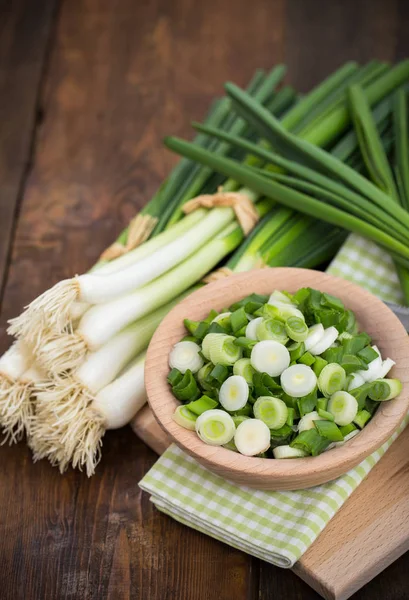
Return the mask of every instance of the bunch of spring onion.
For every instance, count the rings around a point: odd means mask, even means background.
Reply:
[[[0,367],[6,390],[0,397],[0,423],[7,429],[7,415],[14,413],[14,431],[21,433],[26,426],[35,457],[46,456],[63,469],[70,462],[81,467],[85,465],[89,474],[96,467],[102,432],[118,423],[111,414],[115,409],[111,385],[118,384],[120,390],[131,390],[130,379],[134,376],[133,397],[125,400],[135,408],[124,412],[127,416],[139,405],[144,393],[141,383],[141,366],[132,368],[136,353],[149,341],[144,320],[186,291],[238,247],[243,239],[243,233],[230,208],[200,209],[183,218],[183,204],[197,193],[214,192],[222,181],[208,166],[202,167],[183,160],[145,210],[145,214],[158,219],[150,239],[136,248],[128,247],[129,232],[122,234],[116,244],[128,251],[109,262],[103,261],[91,273],[60,283],[31,304],[22,316],[12,323],[11,333],[19,337],[19,353],[28,348],[35,357],[15,371],[7,356]],[[314,266],[321,257],[327,258],[342,238],[339,230],[320,227],[288,210],[285,218],[274,213],[259,226],[260,237],[249,238],[246,254],[240,250],[229,267],[250,268],[251,260],[262,258],[265,264],[291,264]],[[350,62],[285,113],[283,120],[289,128],[312,126],[307,114],[314,109],[313,120],[319,122],[327,112],[344,107],[347,82],[359,81],[368,86],[384,76],[386,66],[375,63],[362,68]],[[284,87],[277,94],[274,90],[284,72],[280,66],[266,76],[258,72],[251,85],[250,95],[267,106],[268,114],[279,114],[287,109],[295,99],[292,90]],[[249,141],[253,138],[253,131],[245,121],[230,112],[230,100],[221,100],[205,125]],[[240,155],[252,171],[264,167],[265,161],[244,156],[246,151],[234,150],[228,140],[212,141],[202,134],[194,142],[217,157],[229,155],[236,160]],[[24,400],[14,391],[24,383],[23,375],[34,364],[46,370],[46,380],[36,386],[40,391],[35,414],[32,409],[31,392],[34,382]],[[129,339],[130,328],[135,345],[127,349],[126,360],[118,351],[118,363],[107,369],[116,341]],[[249,190],[243,190],[256,204],[260,215],[265,214],[266,204]],[[293,262],[289,249],[290,241],[297,247],[297,239],[303,240]],[[102,373],[106,367],[110,381],[102,377],[98,382],[96,363]],[[224,186],[225,191],[238,189],[234,181],[227,181]],[[335,127],[325,140],[332,139],[344,128],[343,123],[339,130]],[[319,248],[319,240],[324,232],[328,237],[327,245]],[[101,397],[109,404],[104,408]],[[268,225],[270,217],[275,224]]]
[[[170,228],[165,231],[164,213],[172,206],[175,210],[193,194],[203,191],[212,191],[222,181],[207,169],[200,169],[190,161],[182,161],[143,212],[142,216],[148,215],[155,226],[152,234],[146,243],[135,248],[127,247],[131,231],[125,231],[116,242],[114,249],[118,257],[110,262],[102,260],[92,272],[80,279],[90,291],[76,301],[53,305],[56,289],[31,306],[26,313],[34,318],[28,326],[25,318],[12,325],[11,333],[19,333],[20,341],[1,360],[0,424],[10,441],[17,441],[26,428],[35,453],[40,456],[49,452],[58,453],[58,446],[63,440],[64,425],[87,404],[78,386],[87,387],[87,394],[94,397],[97,391],[87,374],[98,366],[103,373],[109,360],[109,345],[117,350],[119,341],[127,346],[125,354],[128,364],[119,351],[117,363],[98,382],[98,386],[103,388],[117,381],[122,369],[129,367],[137,350],[147,345],[150,337],[140,319],[169,302],[208,272],[240,243],[243,234],[236,225],[232,209],[198,210],[181,220],[176,218]],[[294,95],[290,88],[284,88],[280,94],[274,94],[274,88],[283,75],[283,67],[276,67],[268,76],[258,71],[249,90],[279,113],[291,103]],[[247,128],[245,122],[231,114],[229,101],[225,99],[216,104],[207,121],[238,133]],[[34,384],[50,401],[46,411],[42,411],[39,402],[37,414],[33,415],[32,389]],[[105,302],[113,296],[118,301],[125,289],[134,293],[122,298],[117,313],[121,318],[114,323],[111,312],[112,305]],[[27,386],[26,374],[30,376],[32,364],[43,365],[47,373],[40,376],[42,383],[38,384],[38,376],[30,378],[31,386]],[[230,147],[224,143],[209,144],[206,138],[199,135],[196,141],[221,153],[227,153]],[[42,437],[41,425],[47,416],[54,435],[49,441]],[[95,318],[96,309],[104,308],[100,324],[107,325],[104,334]],[[65,289],[78,281],[74,280],[56,287]],[[88,364],[92,366],[84,367],[85,352],[90,352]],[[79,429],[82,440],[92,435]],[[135,387],[140,378],[135,370]],[[19,331],[22,321],[27,324]],[[118,333],[117,346],[113,341]],[[104,410],[99,401],[100,414]],[[164,272],[164,277],[154,282]],[[135,320],[139,324],[132,329]],[[112,405],[104,411],[113,410]],[[133,332],[130,341],[130,328]]]
[[[227,91],[237,112],[255,128],[261,137],[269,142],[268,146],[221,133],[213,128],[201,128],[217,138],[227,140],[269,164],[270,168],[259,169],[248,165],[237,165],[234,160],[210,156],[208,152],[183,141],[171,138],[166,142],[171,149],[214,168],[247,186],[255,192],[265,195],[289,207],[370,238],[385,248],[404,269],[409,268],[409,215],[404,205],[406,192],[403,184],[399,184],[402,190],[400,203],[390,184],[395,183],[378,136],[376,150],[371,147],[374,139],[371,135],[376,129],[369,107],[381,99],[381,94],[391,95],[396,104],[395,115],[400,115],[399,123],[406,122],[406,101],[402,87],[409,75],[409,60],[401,63],[364,89],[355,84],[348,88],[348,102],[346,106],[335,108],[319,122],[316,129],[294,135],[285,128],[284,122],[280,122],[235,86],[227,84]],[[363,160],[373,182],[329,152],[317,147],[316,142],[329,144],[327,132],[333,126],[342,124],[353,117],[357,139]],[[401,135],[396,138],[396,155],[400,157],[397,181],[404,181],[406,174],[405,164],[407,141],[407,131],[398,126]],[[396,97],[392,94],[397,88]]]

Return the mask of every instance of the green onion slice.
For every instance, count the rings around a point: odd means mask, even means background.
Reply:
[[[277,430],[285,425],[288,417],[288,409],[286,404],[279,398],[268,396],[264,396],[257,399],[253,406],[254,416],[262,421],[267,425],[269,429]]]
[[[329,397],[336,392],[341,390],[345,387],[346,379],[346,373],[343,367],[338,364],[334,363],[330,363],[325,366],[322,370],[318,378],[318,386],[324,396]]]

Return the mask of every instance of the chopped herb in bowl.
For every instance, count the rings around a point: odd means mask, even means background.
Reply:
[[[167,379],[174,395],[182,403],[175,411],[174,420],[183,427],[195,431],[203,442],[216,446],[222,446],[245,455],[279,459],[319,455],[326,450],[341,445],[359,433],[371,419],[380,402],[390,400],[399,395],[403,385],[399,380],[385,378],[395,363],[391,358],[383,359],[379,350],[366,332],[359,332],[354,313],[346,308],[341,300],[329,294],[310,288],[302,288],[294,294],[275,290],[270,297],[253,293],[219,312],[213,311],[202,321],[185,320],[186,336],[174,346],[169,357],[170,372]]]

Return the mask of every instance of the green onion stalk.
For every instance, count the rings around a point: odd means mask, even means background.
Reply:
[[[206,151],[178,139],[168,138],[166,143],[173,150],[216,169],[251,189],[256,193],[272,198],[290,208],[299,210],[311,216],[369,237],[384,247],[404,266],[409,266],[409,215],[393,198],[334,156],[319,148],[316,143],[328,144],[335,136],[343,131],[350,117],[347,107],[340,106],[324,119],[329,128],[324,132],[322,124],[318,125],[318,134],[309,134],[303,139],[288,132],[274,116],[268,113],[236,86],[228,84],[227,90],[238,113],[258,131],[259,135],[271,144],[274,150],[247,140],[233,140],[236,144],[269,164],[279,168],[281,172],[265,169],[261,172],[244,164],[238,165],[233,161],[222,157],[212,157]],[[409,74],[409,61],[405,61],[388,72],[366,88],[365,97],[370,106],[402,85]],[[223,134],[214,132],[218,137]]]

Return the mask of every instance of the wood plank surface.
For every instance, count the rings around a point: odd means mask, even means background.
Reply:
[[[38,118],[38,94],[46,62],[46,50],[52,30],[52,19],[56,4],[55,0],[37,0],[36,5],[29,6],[27,0],[17,0],[12,4],[6,0],[0,0],[0,7],[0,306],[5,282],[5,277],[10,247],[14,231],[18,208],[30,162],[31,152],[35,137],[35,125]]]
[[[1,108],[0,249],[0,277],[10,258],[0,323],[1,351],[9,344],[4,334],[6,320],[19,312],[22,306],[55,281],[86,269],[155,190],[176,159],[162,148],[161,140],[166,133],[189,135],[189,120],[200,119],[214,96],[221,93],[224,80],[245,84],[256,67],[267,67],[283,59],[290,66],[290,81],[304,90],[347,58],[393,57],[407,53],[407,4],[402,1],[360,0],[333,3],[311,0],[207,0],[157,0],[135,2],[131,0],[15,0],[0,0],[0,104]],[[63,476],[43,461],[33,466],[26,446],[0,447],[0,599],[29,600],[129,598],[139,600],[269,600],[273,598],[312,600],[320,597],[292,573],[271,567],[181,525],[153,510],[147,496],[140,493],[136,483],[155,461],[155,455],[128,428],[106,435],[102,462],[91,481],[82,473],[70,471]],[[378,600],[405,599],[409,558],[407,554],[366,587],[359,598]],[[15,241],[9,258],[9,240]],[[37,86],[43,73],[40,96]]]

